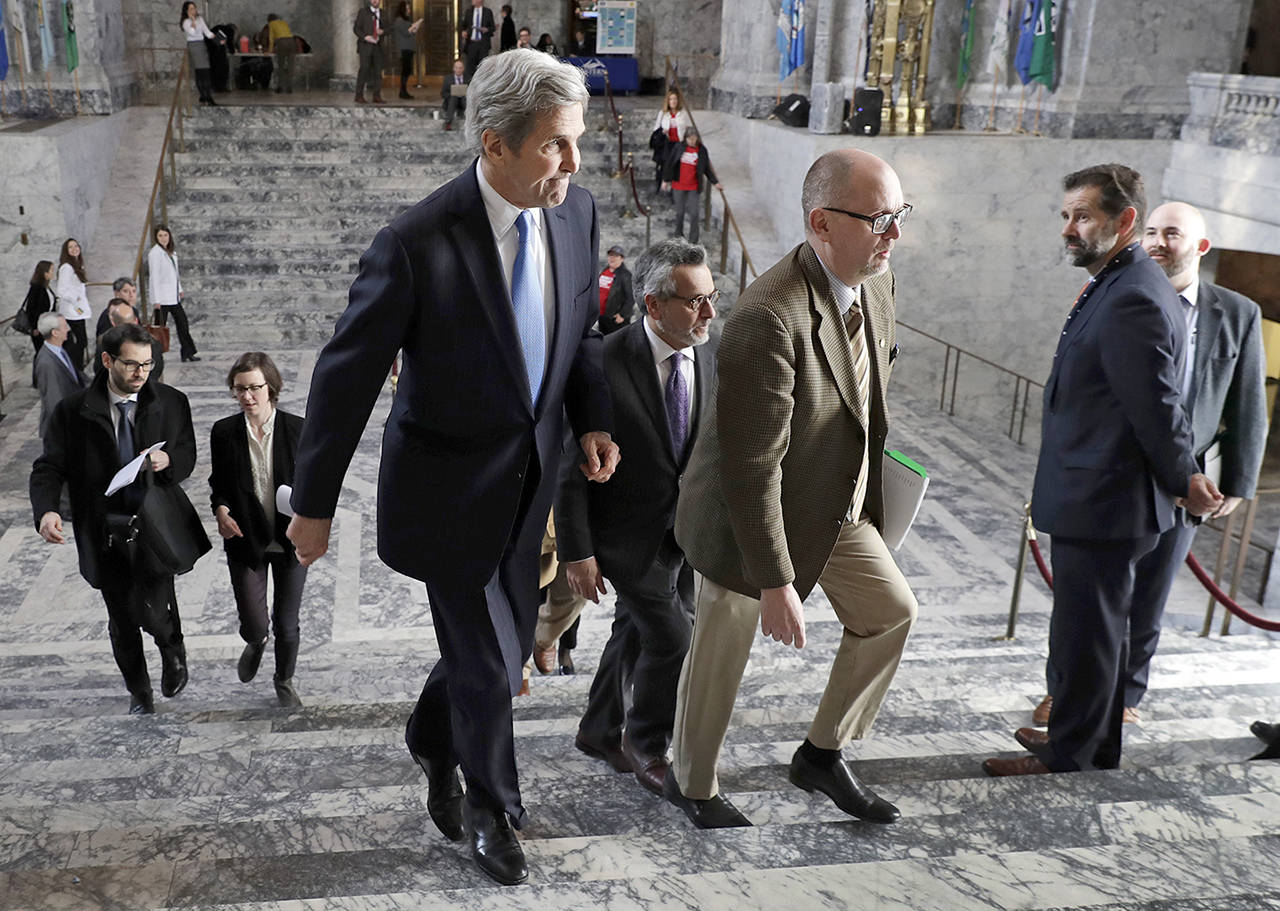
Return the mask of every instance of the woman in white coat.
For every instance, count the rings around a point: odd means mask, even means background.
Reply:
[[[167,225],[162,224],[155,227],[153,234],[154,244],[148,254],[148,273],[150,300],[155,309],[156,320],[161,327],[167,324],[167,316],[173,314],[180,345],[180,354],[182,362],[199,361],[196,346],[190,334],[187,316],[182,304],[184,296],[181,284],[173,236]]]
[[[67,238],[61,249],[55,291],[58,301],[57,310],[67,321],[71,333],[64,346],[76,367],[85,367],[85,356],[88,349],[87,321],[92,314],[86,291],[86,277],[81,247],[74,238]]]

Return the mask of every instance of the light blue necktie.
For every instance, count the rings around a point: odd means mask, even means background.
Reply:
[[[532,215],[525,209],[516,220],[519,237],[512,278],[511,295],[516,324],[529,381],[531,400],[536,404],[542,382],[546,357],[545,319],[542,283],[537,271],[533,254]]]

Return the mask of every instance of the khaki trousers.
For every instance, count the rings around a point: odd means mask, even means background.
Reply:
[[[561,563],[553,580],[549,585],[547,599],[540,605],[534,640],[536,649],[545,649],[553,647],[565,631],[573,624],[587,604],[587,600],[574,594],[569,587],[565,572],[565,564]]]
[[[864,516],[858,523],[845,523],[819,581],[844,629],[826,687],[807,737],[818,748],[838,749],[869,731],[891,682],[917,612],[917,601],[873,524]],[[759,626],[760,602],[704,579],[698,593],[692,643],[679,679],[673,743],[673,770],[682,793],[690,799],[708,799],[718,793],[717,766],[745,666]]]

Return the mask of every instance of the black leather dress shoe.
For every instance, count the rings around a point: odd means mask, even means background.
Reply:
[[[481,870],[493,879],[503,885],[516,885],[525,882],[528,877],[528,869],[522,849],[505,811],[473,807],[464,801],[463,812],[471,842],[473,856]]]
[[[558,655],[559,675],[566,676],[571,676],[576,674],[576,670],[571,655],[571,649],[561,647],[558,651]]]
[[[172,698],[184,689],[188,681],[188,675],[185,648],[180,645],[173,648],[161,649],[162,665],[161,690],[163,697]]]
[[[238,661],[237,672],[240,682],[247,683],[254,679],[257,673],[265,650],[266,640],[260,643],[247,643]]]
[[[679,788],[673,771],[668,769],[663,785],[662,792],[665,799],[683,811],[693,824],[700,829],[739,827],[751,827],[751,823],[730,801],[719,795],[703,800],[688,798],[683,795]]]
[[[1280,738],[1280,724],[1270,723],[1259,721],[1254,721],[1250,727],[1250,731],[1257,737],[1268,744],[1273,743]]]
[[[828,796],[842,811],[864,820],[879,823],[892,823],[900,817],[900,813],[894,805],[880,798],[856,777],[842,758],[825,767],[811,761],[802,751],[798,750],[790,764],[789,778],[792,783],[808,792],[818,791]]]
[[[664,755],[658,755],[646,751],[630,740],[624,732],[621,739],[621,751],[630,763],[638,782],[647,790],[661,797],[665,780],[669,765]]]
[[[631,773],[633,768],[630,762],[623,753],[619,744],[610,744],[598,741],[579,730],[575,738],[575,746],[583,753],[594,758],[606,760],[617,772]]]
[[[153,694],[151,690],[147,690],[141,694],[131,693],[129,715],[151,714],[155,714],[154,699]]]
[[[428,785],[427,809],[432,820],[444,836],[454,842],[462,841],[465,836],[463,825],[463,811],[464,795],[459,781],[456,767],[430,760],[410,750],[411,756],[427,777]]]

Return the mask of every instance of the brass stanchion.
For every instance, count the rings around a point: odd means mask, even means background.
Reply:
[[[1022,587],[1030,541],[1034,539],[1035,533],[1030,514],[1031,503],[1027,502],[1024,506],[1024,519],[1016,571],[1011,598],[1007,628],[1004,636],[996,637],[996,641],[1013,641],[1015,637],[1015,631]]]
[[[1235,525],[1237,513],[1233,512],[1228,516],[1222,534],[1222,539],[1216,559],[1213,574],[1213,580],[1216,585],[1220,582],[1230,548],[1231,534]],[[1217,604],[1215,599],[1211,593],[1208,600],[1204,622],[1199,637],[1208,637],[1211,632],[1213,619]]]

